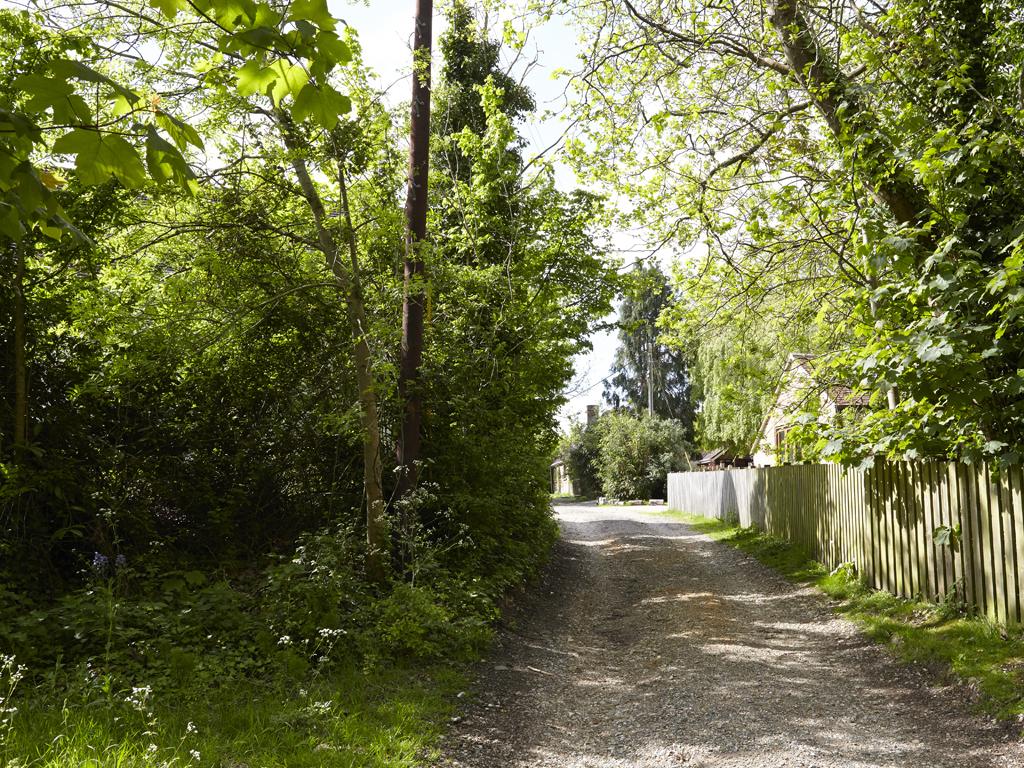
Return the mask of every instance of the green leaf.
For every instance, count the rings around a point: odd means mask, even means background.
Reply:
[[[289,95],[296,96],[309,80],[309,75],[301,65],[292,63],[281,58],[269,67],[275,73],[276,78],[271,90],[270,95],[275,105],[279,105],[282,99]]]
[[[53,240],[58,241],[62,238],[64,231],[62,228],[43,223],[38,223],[38,228],[43,235]]]
[[[79,61],[66,59],[50,62],[50,69],[56,76],[71,79],[75,79],[107,85],[133,105],[141,99],[139,95],[106,76]]]
[[[177,148],[161,136],[154,127],[150,126],[147,131],[146,142],[146,163],[152,178],[158,181],[172,181],[189,190],[193,190],[191,182],[195,179],[195,175]]]
[[[163,15],[169,19],[174,19],[178,12],[184,9],[187,5],[186,0],[148,0],[149,6],[160,11]]]
[[[949,342],[945,340],[941,340],[937,343],[930,339],[927,339],[917,346],[916,351],[919,358],[924,362],[932,362],[946,355],[952,354],[953,350]]]
[[[54,153],[74,155],[76,159],[76,169],[83,184],[90,185],[102,184],[112,177],[116,178],[127,187],[138,187],[146,182],[146,174],[141,160],[135,149],[121,137],[83,129],[76,129],[57,139],[53,147]]]
[[[93,122],[92,112],[89,106],[83,97],[77,94],[73,94],[68,96],[64,103],[56,105],[53,112],[55,120],[70,123],[78,122],[84,124],[89,124]]]
[[[303,20],[295,21],[295,26],[300,38],[303,42],[307,42],[315,38],[317,31],[316,27],[310,22]]]
[[[20,112],[15,112],[0,108],[0,132],[12,134],[19,137],[26,137],[34,141],[39,141],[41,137],[38,126],[30,119]]]
[[[351,61],[352,57],[351,47],[332,32],[321,32],[316,39],[316,45],[320,54],[319,59],[326,59],[325,63],[331,65],[326,67],[326,71],[330,71],[333,66],[346,64]]]
[[[958,550],[961,538],[961,529],[959,524],[953,527],[943,525],[936,527],[933,531],[933,540],[935,544],[942,546],[948,546],[954,552]]]
[[[304,20],[309,21],[317,25],[320,29],[333,31],[338,24],[328,9],[326,0],[294,0],[291,5],[288,18],[293,21]]]
[[[20,208],[24,211],[28,211],[45,213],[48,202],[51,198],[50,192],[39,177],[35,168],[28,163],[24,163],[19,169],[14,187],[19,201]]]
[[[212,14],[220,25],[229,30],[233,30],[242,25],[249,27],[254,25],[256,18],[256,5],[250,0],[214,0],[210,5]]]
[[[30,95],[26,105],[29,110],[36,111],[43,111],[65,101],[74,91],[74,86],[65,79],[48,77],[38,74],[29,74],[18,77],[12,84],[14,88]]]
[[[351,102],[350,98],[340,93],[329,85],[317,87],[310,83],[304,86],[296,98],[291,110],[292,115],[295,120],[300,122],[309,120],[329,131],[337,125],[340,115],[349,112],[351,108]]]
[[[167,113],[161,112],[156,114],[156,122],[171,138],[180,149],[184,150],[186,146],[190,144],[201,150],[204,146],[202,139],[195,128]]]
[[[20,217],[17,209],[8,203],[0,203],[0,233],[14,241],[18,241],[25,233],[25,229]]]
[[[279,37],[279,33],[277,29],[265,26],[261,26],[246,30],[235,34],[234,38],[245,43],[254,48],[268,50],[272,50]]]
[[[275,72],[269,68],[263,68],[256,60],[250,60],[236,71],[237,90],[240,95],[249,96],[259,93],[266,93],[267,89],[273,84],[277,76]]]

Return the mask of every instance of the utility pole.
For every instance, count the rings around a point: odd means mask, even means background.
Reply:
[[[654,343],[653,334],[649,326],[647,330],[648,344],[647,386],[648,404],[648,415],[654,417],[654,388],[653,384],[654,380],[653,370],[654,362]]]
[[[416,486],[421,443],[422,399],[419,380],[424,341],[424,321],[425,305],[424,266],[421,249],[426,240],[428,197],[432,43],[432,0],[416,0],[416,12],[413,51],[413,76],[410,129],[410,147],[407,200],[405,208],[406,228],[402,340],[400,349],[399,396],[403,406],[401,430],[397,447],[397,460],[399,467],[397,495],[400,499]]]

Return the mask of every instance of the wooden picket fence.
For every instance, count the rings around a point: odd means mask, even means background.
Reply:
[[[952,596],[960,600],[972,611],[1004,624],[1022,624],[1024,579],[1024,472],[1018,467],[997,471],[986,465],[927,461],[878,463],[866,470],[823,464],[669,474],[668,501],[670,508],[697,515],[737,521],[793,542],[830,568],[851,562],[871,586],[902,596],[938,600]],[[961,531],[953,546],[935,542],[934,532],[945,527]]]

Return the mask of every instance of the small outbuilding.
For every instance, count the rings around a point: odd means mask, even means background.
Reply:
[[[729,468],[741,468],[751,466],[751,456],[739,456],[734,452],[725,447],[720,447],[713,450],[705,452],[696,463],[697,469],[703,471],[719,470]]]

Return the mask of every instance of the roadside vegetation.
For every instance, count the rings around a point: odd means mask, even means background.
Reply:
[[[835,610],[853,621],[869,637],[886,645],[901,662],[923,665],[937,676],[953,679],[976,692],[978,710],[1000,719],[1024,722],[1024,632],[1020,628],[1008,630],[983,618],[966,615],[955,602],[934,603],[898,598],[887,592],[868,588],[850,567],[841,567],[830,572],[795,545],[751,528],[744,528],[718,520],[671,511],[666,514],[682,520],[713,539],[748,553],[793,581],[814,586],[836,601]]]
[[[534,108],[532,94],[501,64],[501,47],[464,2],[449,6],[432,103],[428,161],[406,176],[407,105],[392,110],[364,64],[359,36],[320,2],[50,2],[0,10],[0,623],[0,765],[13,767],[412,766],[430,749],[463,683],[463,668],[487,648],[502,599],[541,567],[556,536],[546,481],[561,395],[591,328],[607,313],[618,282],[615,262],[605,258],[602,203],[592,194],[558,191],[550,164],[524,160],[518,122]],[[402,199],[410,189],[430,196],[427,229],[412,238]],[[412,355],[407,334],[418,301],[429,329]]]
[[[810,7],[797,0],[751,3],[539,2],[498,29],[489,4],[445,3],[446,34],[430,49],[431,2],[417,4],[409,103],[397,105],[364,61],[362,40],[323,0],[7,0],[0,20],[0,766],[194,766],[411,765],[436,736],[462,681],[460,669],[486,649],[503,596],[538,572],[556,536],[547,473],[558,448],[556,417],[578,356],[620,296],[620,347],[604,394],[614,411],[572,432],[561,447],[579,494],[664,498],[666,473],[686,467],[694,445],[748,447],[788,351],[817,353],[826,386],[841,385],[870,402],[863,418],[793,430],[810,455],[856,463],[870,456],[1021,460],[1024,437],[1024,124],[1020,64],[1024,27],[1017,3],[905,0]],[[852,590],[842,597],[869,630],[974,677],[1001,715],[1015,712],[978,624]],[[580,72],[566,87],[567,133],[537,156],[525,157],[524,119],[538,110],[528,87],[530,24],[564,13],[586,41]],[[691,254],[672,271],[611,257],[614,226],[648,232],[652,249]],[[578,189],[559,189],[556,157],[581,173]]]

